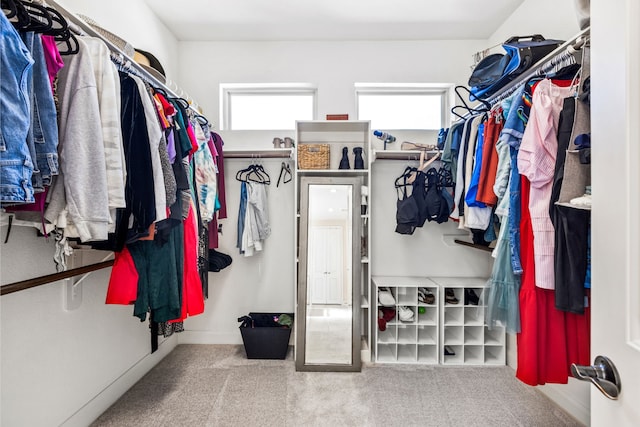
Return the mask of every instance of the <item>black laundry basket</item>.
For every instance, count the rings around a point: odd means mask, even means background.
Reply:
[[[291,327],[282,326],[272,319],[283,314],[289,315],[293,319],[293,313],[256,313],[252,312],[247,316],[238,319],[244,323],[239,327],[242,337],[246,354],[248,359],[286,359],[291,332]]]

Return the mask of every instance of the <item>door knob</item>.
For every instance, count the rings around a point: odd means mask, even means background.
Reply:
[[[590,381],[608,398],[616,401],[621,391],[621,381],[617,369],[611,360],[604,356],[597,356],[594,361],[594,365],[586,366],[572,364],[571,369],[572,375],[579,380]]]

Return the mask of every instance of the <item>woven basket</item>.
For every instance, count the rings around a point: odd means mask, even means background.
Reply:
[[[328,169],[330,164],[330,148],[329,144],[298,144],[298,167],[301,169]]]

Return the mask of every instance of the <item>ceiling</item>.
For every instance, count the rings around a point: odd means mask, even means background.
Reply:
[[[324,0],[320,1],[308,0],[183,0],[178,3],[173,0],[145,0],[148,5],[180,41],[295,40],[401,40],[488,39],[525,0]]]

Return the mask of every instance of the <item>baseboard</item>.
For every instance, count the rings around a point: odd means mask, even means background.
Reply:
[[[239,330],[233,333],[218,333],[206,331],[194,331],[186,330],[178,335],[178,343],[181,344],[235,344],[233,345],[243,344],[241,335]]]
[[[177,334],[171,337],[166,339],[160,343],[157,351],[144,357],[135,364],[82,407],[61,425],[63,427],[85,427],[89,425],[114,403],[129,389],[175,348],[178,343]]]
[[[577,380],[570,378],[568,385],[554,384],[548,384],[539,388],[539,390],[555,403],[567,412],[573,417],[586,426],[590,426],[590,407],[589,392],[586,393],[586,402],[576,398],[576,395],[580,395],[583,393],[576,393],[575,388],[583,385],[589,387],[588,383],[576,383]]]

